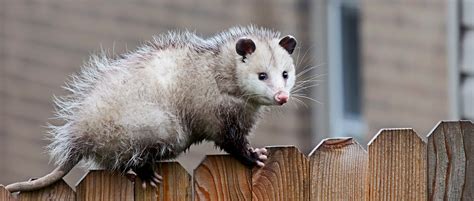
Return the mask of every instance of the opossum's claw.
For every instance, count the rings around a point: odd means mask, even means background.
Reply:
[[[256,152],[260,154],[268,155],[267,154],[268,152],[266,148],[256,148],[255,151]]]
[[[130,181],[135,182],[137,177],[137,174],[132,170],[128,170],[125,174],[125,175]]]
[[[147,185],[147,182],[149,182],[151,186],[157,188],[157,187],[161,182],[162,184],[162,177],[158,174],[155,172],[149,181],[143,181],[142,184],[142,188],[145,189],[146,189]]]
[[[157,178],[158,177],[153,177],[151,181],[157,184],[158,184],[162,182],[162,180]]]
[[[150,185],[155,188],[157,187],[157,184],[154,183],[156,182],[150,181]]]
[[[161,181],[163,179],[161,175],[160,175],[156,172],[154,172],[154,177],[155,177],[159,180]]]
[[[153,187],[157,187],[157,185],[161,183],[163,178],[158,173],[154,171],[152,165],[145,165],[143,166],[138,168],[134,168],[134,172],[136,173],[137,177],[139,177],[142,182],[142,187],[145,189],[147,187],[147,183],[148,183]]]
[[[257,155],[259,160],[263,161],[267,160],[267,150],[264,148],[255,148],[254,151],[255,151]]]
[[[256,161],[256,165],[259,167],[264,167],[264,161],[267,160],[267,150],[264,148],[250,148],[250,150],[252,154]]]

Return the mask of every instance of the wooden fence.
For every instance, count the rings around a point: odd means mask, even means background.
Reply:
[[[411,129],[383,129],[368,143],[368,153],[357,142],[350,138],[337,138],[323,140],[307,157],[294,147],[288,146],[269,147],[269,157],[264,168],[248,169],[228,155],[208,155],[194,171],[194,179],[176,162],[159,163],[159,170],[165,179],[158,189],[142,189],[138,182],[134,184],[124,177],[108,171],[90,171],[79,183],[74,192],[63,180],[48,188],[32,192],[26,192],[13,196],[0,186],[0,201],[15,200],[120,200],[270,200],[408,200],[474,200],[474,125],[471,121],[440,122],[427,137],[427,142],[421,138]]]

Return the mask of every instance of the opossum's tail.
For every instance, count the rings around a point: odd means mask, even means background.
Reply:
[[[24,191],[31,191],[43,188],[48,186],[54,183],[59,180],[67,174],[79,161],[71,161],[59,166],[50,173],[40,178],[31,181],[19,182],[8,185],[5,188],[9,191],[13,193],[13,192]]]

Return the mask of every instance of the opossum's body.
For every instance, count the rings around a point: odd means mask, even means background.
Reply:
[[[212,117],[216,109],[214,101],[219,92],[211,79],[211,67],[203,64],[212,55],[203,56],[196,53],[191,47],[184,46],[179,48],[157,50],[153,53],[147,51],[147,55],[133,54],[118,61],[108,61],[104,58],[100,59],[89,68],[85,68],[83,74],[99,75],[98,79],[93,79],[91,83],[84,84],[93,86],[71,102],[60,103],[60,108],[65,108],[72,110],[70,123],[56,128],[52,134],[55,138],[50,146],[53,158],[60,163],[81,155],[104,168],[117,169],[123,166],[132,166],[147,161],[147,157],[160,156],[156,159],[166,159],[175,157],[196,140],[203,140],[198,136],[191,138],[192,129],[200,129],[207,132],[218,129],[205,128],[215,126],[217,121],[212,122]],[[192,121],[208,121],[204,124],[200,124],[200,128],[192,128]],[[91,73],[91,69],[99,65],[104,65],[103,69]],[[77,108],[66,108],[79,101]],[[154,153],[145,150],[149,148],[153,148]],[[204,107],[212,110],[199,110]],[[80,132],[72,134],[75,129]],[[84,80],[81,76],[76,80]]]
[[[57,117],[65,122],[60,126],[51,126],[51,143],[49,147],[52,158],[61,169],[64,174],[82,159],[92,166],[121,171],[136,170],[160,160],[175,158],[192,144],[204,140],[214,141],[216,145],[235,156],[247,165],[256,165],[261,160],[249,149],[246,137],[255,125],[263,105],[283,104],[289,96],[277,95],[281,93],[288,94],[294,83],[294,67],[290,55],[296,42],[288,48],[280,40],[278,33],[253,27],[234,28],[208,39],[202,39],[192,33],[171,33],[157,38],[137,51],[125,55],[117,59],[109,59],[104,56],[93,56],[90,61],[77,76],[73,76],[66,88],[72,93],[68,96],[57,98]],[[255,80],[253,76],[259,76],[262,69],[270,71],[267,76],[273,80]],[[6,188],[12,191],[36,189],[22,186],[11,186]],[[291,74],[289,78],[280,79],[283,71]],[[264,87],[256,81],[267,82]],[[238,40],[245,42],[239,45]]]

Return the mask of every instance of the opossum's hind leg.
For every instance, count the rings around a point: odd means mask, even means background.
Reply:
[[[131,174],[135,173],[136,176],[141,179],[143,188],[146,188],[148,182],[151,186],[156,187],[157,187],[158,184],[162,182],[162,176],[160,175],[154,170],[153,165],[147,163],[147,164],[144,165],[139,167],[132,167],[132,169],[133,173],[129,172],[126,173],[132,177],[134,177],[129,174]]]

